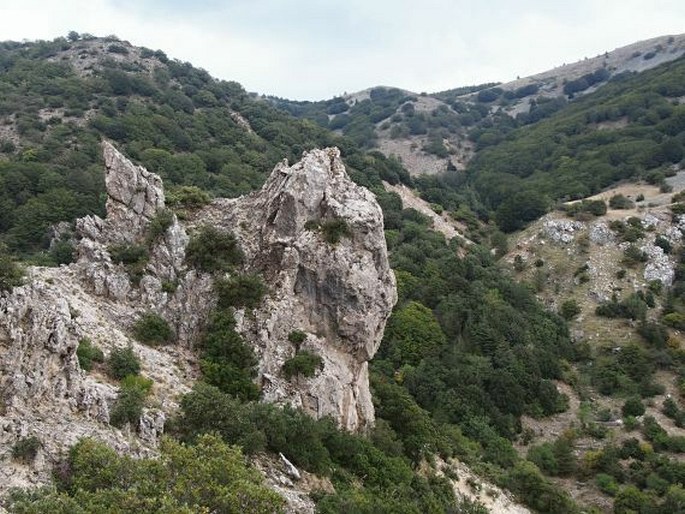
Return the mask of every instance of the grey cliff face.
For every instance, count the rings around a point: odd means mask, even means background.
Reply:
[[[278,164],[261,190],[236,200],[218,200],[201,212],[197,218],[234,231],[246,254],[249,270],[261,272],[270,288],[268,297],[252,316],[238,315],[239,328],[260,354],[259,378],[265,401],[290,404],[301,407],[316,417],[331,416],[347,429],[356,430],[372,424],[374,417],[368,383],[368,363],[378,348],[387,319],[397,299],[395,280],[388,262],[381,211],[372,193],[349,180],[337,148],[309,151],[296,165]],[[314,352],[323,359],[323,370],[312,378],[285,379],[281,370],[285,361],[295,355],[296,349],[288,340],[288,334],[296,329],[308,335],[300,349]],[[326,242],[324,227],[332,223],[345,226],[348,232],[336,243]]]
[[[161,177],[139,166],[135,166],[109,143],[103,143],[103,154],[106,170],[105,182],[108,195],[106,207],[108,220],[112,231],[110,235],[113,239],[119,239],[130,242],[141,236],[147,225],[165,205],[165,201]]]
[[[76,221],[76,263],[58,268],[30,268],[28,283],[0,296],[0,445],[6,450],[23,437],[36,435],[43,445],[32,467],[12,462],[9,451],[0,452],[0,488],[47,482],[53,460],[82,436],[101,438],[119,450],[137,454],[153,453],[167,414],[176,408],[178,399],[199,377],[196,355],[192,348],[215,304],[211,276],[186,267],[185,252],[191,230],[204,223],[234,232],[246,255],[245,271],[261,273],[270,292],[253,313],[235,312],[238,328],[259,356],[259,379],[265,401],[298,405],[317,417],[331,415],[345,429],[358,430],[373,424],[374,416],[368,381],[368,361],[378,349],[386,321],[396,300],[395,280],[388,263],[380,208],[371,193],[349,180],[337,149],[314,150],[292,167],[279,163],[261,191],[234,200],[218,199],[195,214],[186,227],[174,215],[165,231],[148,244],[149,256],[139,283],[134,284],[125,266],[112,260],[112,246],[145,242],[149,224],[165,207],[161,178],[131,163],[109,143],[103,143],[108,198],[106,217],[88,216]],[[87,373],[79,368],[76,349],[85,337],[108,355],[112,350],[130,345],[141,360],[144,374],[154,380],[154,409],[147,409],[136,427],[120,430],[109,426],[109,412],[117,394],[117,386],[99,370]],[[132,323],[147,310],[154,310],[169,322],[177,336],[174,346],[151,348],[140,344],[131,337]],[[299,349],[318,354],[324,365],[313,377],[285,377],[281,368],[298,350],[287,338],[294,329],[307,334]],[[344,227],[342,238],[336,243],[326,241],[325,228],[330,221]],[[177,285],[172,291],[163,284],[172,282]]]

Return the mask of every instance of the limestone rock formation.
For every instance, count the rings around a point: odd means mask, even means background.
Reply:
[[[343,427],[354,431],[372,425],[374,417],[368,381],[368,361],[376,351],[387,319],[396,300],[395,280],[388,263],[380,208],[371,193],[349,180],[337,149],[314,150],[293,166],[278,164],[262,190],[236,200],[219,199],[197,212],[186,226],[166,210],[160,177],[132,164],[109,143],[103,143],[108,198],[106,217],[88,216],[75,222],[76,263],[56,268],[31,268],[26,284],[0,296],[0,489],[49,481],[52,462],[81,437],[93,435],[120,450],[136,454],[153,453],[167,414],[198,377],[197,357],[192,347],[215,303],[211,275],[187,268],[184,251],[197,225],[210,223],[236,234],[246,256],[245,271],[261,273],[268,287],[267,297],[254,312],[236,312],[238,327],[260,357],[259,378],[264,400],[301,406],[316,417],[331,415]],[[153,380],[154,409],[146,410],[137,425],[121,431],[108,425],[109,413],[117,394],[117,386],[100,368],[88,373],[81,370],[75,353],[80,342],[86,338],[109,355],[115,349],[131,345],[143,364],[143,373]],[[161,314],[175,331],[176,345],[152,348],[138,343],[132,336],[132,323],[149,309]],[[318,354],[324,366],[312,377],[286,378],[281,367],[299,350],[287,338],[294,329],[307,334],[299,349]],[[136,281],[125,264],[112,259],[116,245],[143,245],[147,252]],[[31,467],[11,461],[11,449],[20,438],[37,436],[42,446]],[[149,229],[162,213],[168,221],[153,234]]]
[[[237,200],[218,200],[198,214],[198,220],[211,222],[235,233],[245,251],[249,269],[262,273],[270,288],[268,297],[252,316],[240,316],[239,328],[260,354],[260,378],[264,400],[274,402],[285,402],[301,407],[316,417],[330,415],[348,430],[356,430],[373,423],[373,407],[368,386],[368,363],[378,348],[387,319],[396,300],[395,280],[388,263],[381,210],[372,193],[349,180],[336,147],[307,153],[300,162],[289,168],[285,162],[276,167],[262,190]],[[285,379],[282,372],[284,362],[295,355],[297,348],[288,341],[288,334],[296,329],[308,334],[300,349],[318,354],[323,360],[323,370],[312,378]],[[342,233],[338,242],[327,241],[327,232],[335,229]]]
[[[175,328],[181,343],[189,341],[201,325],[211,305],[205,297],[211,294],[211,280],[191,272],[181,275],[184,251],[188,238],[176,219],[151,247],[150,258],[139,287],[133,287],[124,266],[112,262],[110,248],[113,244],[137,241],[142,238],[149,223],[165,205],[159,177],[133,165],[109,144],[104,142],[103,151],[107,168],[107,216],[104,220],[94,216],[83,218],[76,223],[78,261],[59,268],[31,268],[26,284],[0,296],[0,460],[0,488],[43,482],[49,478],[53,462],[63,450],[85,436],[98,437],[119,450],[142,454],[153,451],[163,427],[165,412],[175,407],[178,395],[188,390],[197,374],[192,363],[192,355],[181,346],[159,350],[141,345],[131,338],[130,327],[139,315],[152,307],[165,315]],[[146,411],[137,426],[138,438],[109,426],[109,411],[117,396],[117,387],[100,370],[87,374],[80,368],[76,354],[79,342],[86,338],[108,354],[114,349],[131,345],[142,361],[144,373],[155,381],[156,399],[160,409]],[[32,467],[26,467],[11,461],[11,449],[21,438],[36,436],[41,441],[41,449]],[[180,285],[173,294],[162,292],[161,279],[179,278]]]

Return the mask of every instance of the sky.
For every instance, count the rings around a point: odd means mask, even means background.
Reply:
[[[380,85],[400,87],[414,92],[431,92],[487,82],[504,82],[597,55],[643,39],[685,32],[685,1],[677,0],[313,0],[0,0],[0,40],[52,39],[74,31],[101,36],[114,34],[134,45],[163,50],[169,56],[205,69],[217,78],[238,81],[249,91],[298,100],[319,100]]]

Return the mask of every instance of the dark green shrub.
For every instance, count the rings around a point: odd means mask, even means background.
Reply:
[[[633,243],[641,239],[645,236],[644,228],[642,227],[640,219],[636,217],[631,217],[627,223],[617,220],[615,220],[609,223],[609,227],[616,232],[621,241]]]
[[[623,263],[628,266],[634,266],[640,263],[646,262],[648,258],[645,252],[641,250],[635,245],[631,243],[624,251],[624,256],[622,260]]]
[[[619,487],[616,481],[612,476],[605,473],[598,473],[595,478],[595,483],[600,490],[606,494],[614,496],[618,493]]]
[[[120,380],[130,375],[139,375],[141,367],[139,359],[135,354],[132,347],[130,345],[129,347],[113,350],[110,355],[108,361],[108,374],[115,379]]]
[[[528,505],[537,511],[553,514],[570,514],[578,511],[571,498],[559,487],[553,484],[543,477],[535,464],[525,461],[520,461],[507,473],[506,480],[508,488]]]
[[[288,341],[294,345],[298,345],[305,341],[307,337],[306,333],[300,330],[292,330],[288,335]]]
[[[129,53],[128,49],[122,45],[116,44],[111,44],[107,49],[108,52],[113,53],[119,54],[123,54],[125,55]]]
[[[616,194],[611,197],[609,201],[609,206],[613,209],[631,209],[635,207],[635,205],[633,201],[621,194]]]
[[[571,320],[581,312],[581,309],[576,300],[570,299],[563,302],[560,307],[559,313],[563,318],[567,320]]]
[[[41,441],[35,436],[31,436],[17,440],[12,449],[12,458],[25,464],[30,464],[35,458],[42,445]]]
[[[648,321],[640,324],[637,331],[643,337],[647,343],[656,348],[665,348],[668,340],[668,330],[662,325],[656,322]]]
[[[201,271],[207,272],[230,271],[243,262],[244,256],[234,236],[227,232],[223,232],[209,225],[203,225],[192,237],[186,249],[186,262],[191,266]]]
[[[54,244],[50,250],[49,254],[53,262],[57,265],[66,264],[71,264],[74,260],[74,252],[75,250],[73,244],[69,241],[65,241],[61,240]]]
[[[149,259],[148,249],[143,245],[129,244],[116,244],[118,245],[113,245],[108,248],[111,258],[114,263],[120,263],[126,265],[132,265],[143,261],[147,262]]]
[[[657,451],[665,449],[668,445],[669,441],[668,433],[663,429],[654,417],[646,415],[643,421],[642,432],[645,437],[654,447]]]
[[[167,195],[167,204],[171,207],[179,207],[187,209],[198,209],[211,202],[211,198],[209,194],[196,186],[183,186],[170,189]]]
[[[648,286],[649,292],[651,292],[656,295],[662,294],[661,293],[663,289],[663,284],[664,283],[659,280],[653,280],[649,282]]]
[[[304,229],[310,231],[314,231],[319,230],[320,226],[320,222],[314,219],[309,219],[311,220],[306,221],[304,225]]]
[[[128,375],[121,381],[119,393],[116,401],[110,413],[110,423],[114,426],[121,427],[127,423],[137,424],[141,416],[145,400],[151,389],[153,381],[138,375]]]
[[[668,254],[672,251],[672,246],[668,239],[661,235],[657,235],[655,239],[654,244],[659,247],[664,251],[664,253]]]
[[[625,402],[622,408],[622,413],[623,417],[632,416],[636,417],[641,416],[645,413],[645,407],[639,397],[629,397]]]
[[[308,378],[314,376],[318,370],[323,369],[323,361],[321,357],[315,354],[305,350],[296,353],[296,355],[290,359],[286,360],[283,366],[283,370],[284,376],[288,379],[290,379],[294,376],[301,375]]]
[[[637,320],[642,320],[645,318],[648,306],[642,298],[637,294],[632,294],[627,298],[619,303],[615,295],[611,301],[601,303],[596,307],[595,312],[597,315],[609,318],[623,318]]]
[[[6,251],[2,245],[0,245],[0,292],[5,291],[9,291],[14,287],[22,284],[24,276],[24,271],[22,267],[14,261]]]
[[[123,264],[133,284],[137,285],[143,276],[147,265],[149,261],[149,252],[146,246],[134,244],[120,244],[110,246],[108,249],[113,262]]]
[[[250,274],[246,275],[240,275],[224,279],[216,280],[215,287],[218,297],[218,304],[219,308],[223,309],[231,307],[238,308],[244,307],[248,309],[254,309],[259,305],[267,289],[259,275],[255,274]]]
[[[177,289],[179,284],[179,280],[164,280],[161,284],[162,291],[168,293],[174,293]]]
[[[533,463],[542,471],[546,474],[554,476],[558,474],[558,465],[552,447],[552,443],[544,443],[541,445],[533,446],[528,450],[526,458]]]
[[[148,245],[153,244],[158,238],[162,237],[167,230],[173,223],[174,215],[172,211],[168,209],[161,209],[156,213],[155,217],[151,220],[146,229],[146,241]]]
[[[296,351],[299,351],[300,346],[307,338],[307,334],[300,330],[292,330],[288,335],[288,341],[294,345]]]
[[[217,311],[212,316],[200,344],[202,349],[200,365],[204,380],[209,384],[218,388],[223,392],[244,400],[250,400],[259,399],[260,390],[252,380],[256,375],[256,368],[258,361],[251,346],[247,344],[235,329],[235,321],[231,313],[227,311]]]
[[[326,241],[331,244],[335,244],[339,242],[342,237],[347,237],[351,235],[351,232],[347,223],[344,219],[340,218],[326,221],[322,223],[320,227]]]
[[[680,215],[685,214],[685,203],[677,203],[670,206],[671,210],[674,215]]]
[[[676,402],[673,398],[669,397],[664,400],[662,408],[662,412],[668,417],[675,421],[677,426],[682,427],[685,422],[685,411],[680,410]]]
[[[568,216],[575,217],[582,217],[583,214],[590,214],[597,217],[604,215],[607,211],[607,207],[604,200],[583,200],[583,201],[564,206],[562,208]]]
[[[152,346],[155,346],[170,343],[173,339],[173,331],[166,320],[156,313],[152,312],[146,312],[134,323],[133,328],[134,335],[139,342]]]
[[[79,342],[76,354],[81,368],[86,371],[91,371],[94,362],[100,363],[104,362],[104,355],[101,349],[93,345],[89,339],[85,338]]]
[[[666,325],[679,330],[685,330],[685,314],[677,312],[672,312],[663,316],[662,320]]]
[[[15,490],[2,501],[8,511],[19,514],[151,513],[162,512],[181,514],[200,513],[234,513],[269,514],[281,513],[284,509],[284,499],[265,486],[262,474],[248,465],[240,449],[226,444],[216,435],[200,435],[192,446],[183,444],[170,438],[162,438],[159,447],[160,457],[132,458],[127,455],[120,455],[113,449],[96,439],[84,438],[72,447],[62,467],[68,471],[68,483],[59,488],[51,487],[28,490]]]

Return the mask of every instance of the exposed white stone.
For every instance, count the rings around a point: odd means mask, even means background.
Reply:
[[[596,222],[591,225],[589,233],[589,237],[590,241],[596,244],[600,245],[604,245],[615,241],[615,236],[614,234],[605,222]]]
[[[578,221],[573,221],[549,219],[544,222],[543,227],[544,234],[552,241],[559,244],[568,244],[574,240],[578,232],[579,231],[585,228],[585,224]]]
[[[642,227],[646,229],[652,229],[658,226],[662,222],[658,217],[651,213],[648,213],[642,218],[641,223]]]
[[[644,277],[647,282],[657,280],[668,286],[672,285],[675,274],[674,264],[668,255],[665,254],[662,248],[652,244],[648,244],[641,247],[641,250],[646,253],[648,259],[645,266]]]

